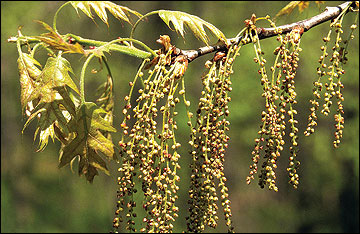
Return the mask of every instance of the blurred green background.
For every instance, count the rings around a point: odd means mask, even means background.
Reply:
[[[327,35],[330,26],[329,21],[312,29],[303,35],[301,42],[300,66],[296,78],[299,139],[300,151],[297,159],[301,160],[299,189],[294,190],[287,182],[288,149],[283,151],[277,170],[279,193],[260,189],[255,181],[250,185],[246,185],[254,139],[257,135],[264,104],[261,95],[260,77],[257,73],[258,67],[253,61],[254,54],[252,45],[243,46],[234,66],[232,101],[230,105],[230,143],[225,164],[225,173],[227,177],[234,223],[237,232],[359,232],[359,30],[355,30],[355,39],[351,41],[348,62],[345,66],[346,73],[343,77],[344,89],[345,124],[344,135],[340,148],[335,150],[332,145],[334,128],[332,114],[326,118],[320,115],[316,133],[307,138],[303,136],[309,112],[309,100],[312,96],[312,83],[316,78],[317,61],[320,55],[321,38]],[[107,232],[111,230],[116,200],[116,162],[110,165],[111,176],[100,173],[91,185],[68,168],[57,169],[59,143],[50,143],[43,152],[36,153],[37,143],[32,140],[36,125],[35,121],[21,134],[26,119],[21,115],[19,77],[17,67],[17,46],[6,41],[11,36],[16,36],[18,26],[22,26],[23,35],[38,35],[44,32],[34,20],[40,20],[52,25],[53,16],[63,2],[1,1],[1,232]],[[268,15],[273,16],[288,2],[256,1],[242,2],[210,1],[137,1],[116,3],[138,11],[143,14],[158,9],[180,10],[195,15],[215,25],[229,38],[234,37],[244,26],[243,21],[255,13],[258,17]],[[86,38],[109,41],[118,37],[128,37],[131,27],[126,23],[118,21],[109,14],[109,28],[96,16],[95,24],[81,12],[77,15],[72,6],[67,6],[60,12],[57,25],[60,32],[64,34],[70,32]],[[129,89],[128,82],[133,79],[141,60],[113,52],[108,58],[115,81],[115,127],[120,130],[121,112],[124,97]],[[148,21],[140,24],[134,36],[155,50],[160,46],[154,41],[164,34],[170,35],[173,44],[182,49],[194,49],[204,45],[196,39],[188,28],[185,39],[168,29],[158,16],[149,16]],[[181,178],[178,205],[181,209],[174,231],[181,232],[186,230],[187,192],[189,184],[189,169],[190,157],[183,146],[180,173]],[[201,88],[201,75],[205,70],[203,63],[213,55],[207,55],[191,63],[185,76],[187,92],[195,112]],[[342,2],[326,2],[320,8],[312,1],[309,7],[301,15],[296,8],[291,15],[282,17],[277,21],[278,25],[294,22],[316,15],[327,6],[335,6]],[[92,91],[105,80],[106,73],[90,74],[89,68],[86,79],[87,100],[95,101]],[[178,135],[182,145],[187,146],[189,134],[183,105],[179,105]],[[276,45],[275,37],[261,41],[269,67],[274,59],[272,52]],[[77,55],[63,55],[71,62],[75,75],[75,81],[79,80],[81,66],[85,60]],[[350,25],[356,18],[349,14],[344,23],[346,36]],[[222,215],[219,210],[221,222],[216,232],[226,231]],[[43,52],[35,56],[44,65],[47,55]],[[90,68],[100,68],[94,59]],[[119,135],[114,135],[114,141],[119,140]],[[211,43],[217,41],[213,37]]]

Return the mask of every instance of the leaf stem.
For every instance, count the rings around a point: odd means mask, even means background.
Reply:
[[[76,35],[72,34],[66,34],[66,37],[75,39],[75,41],[82,45],[92,46],[96,46],[98,47],[102,46],[109,45],[110,50],[117,51],[128,55],[133,56],[144,59],[157,56],[157,55],[154,50],[153,50],[146,45],[142,42],[138,40],[131,38],[121,38],[114,40],[110,42],[96,41],[97,40],[86,39]],[[114,43],[121,42],[122,41],[128,41],[133,42],[141,46],[146,50],[148,51],[148,52],[138,49],[132,46],[128,46],[116,44]]]
[[[104,63],[107,69],[108,73],[111,78],[112,83],[113,81],[113,76],[112,76],[110,68],[106,60],[106,57],[104,56],[102,56],[102,60]]]
[[[84,104],[85,102],[85,89],[84,91],[85,84],[84,86],[85,80],[85,72],[88,65],[90,61],[95,55],[96,54],[91,54],[87,59],[84,64],[81,71],[80,82],[80,94],[81,104]]]
[[[156,57],[157,55],[154,50],[153,50],[145,44],[142,42],[138,40],[130,38],[120,38],[115,40],[114,40],[107,43],[106,42],[106,46],[108,43],[109,45],[112,44],[124,41],[128,41],[133,42],[141,46],[146,50],[151,53],[153,57]],[[131,46],[129,47],[127,47],[125,48],[136,49],[135,47]]]
[[[69,2],[71,1],[64,3],[57,11],[54,16],[53,23],[53,28],[56,33],[58,33],[56,26],[56,23],[58,14],[62,8],[72,2]]]
[[[159,10],[155,10],[157,11],[153,11],[148,13],[144,15],[140,18],[139,18],[132,28],[130,35],[130,38],[133,38],[133,35],[136,28],[139,23],[146,17],[154,14],[158,14],[159,12]]]

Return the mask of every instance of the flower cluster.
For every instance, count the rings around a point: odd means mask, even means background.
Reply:
[[[290,182],[296,189],[298,184],[298,178],[297,169],[300,163],[295,159],[298,151],[297,146],[297,135],[298,129],[295,125],[299,122],[294,118],[297,112],[294,108],[296,101],[295,81],[294,80],[298,66],[299,54],[301,50],[299,46],[301,34],[303,33],[303,29],[299,27],[295,27],[292,31],[284,36],[279,35],[277,39],[281,44],[273,51],[276,56],[274,66],[271,67],[272,75],[271,81],[266,72],[266,59],[264,59],[257,34],[254,29],[255,35],[248,33],[253,42],[256,56],[253,60],[261,66],[258,72],[261,76],[261,83],[263,87],[263,93],[262,95],[265,99],[265,109],[262,113],[262,122],[261,129],[258,133],[259,137],[255,139],[255,147],[252,153],[252,159],[253,163],[250,167],[250,173],[246,180],[249,185],[258,171],[258,165],[260,158],[261,151],[264,150],[264,160],[259,177],[259,184],[262,189],[266,186],[271,190],[278,191],[276,184],[276,175],[275,170],[277,167],[277,161],[281,154],[285,143],[284,139],[286,126],[286,118],[290,125],[290,131],[289,135],[291,139],[290,153],[288,170],[290,178]]]
[[[191,154],[194,162],[190,165],[192,171],[190,188],[189,193],[190,197],[189,202],[190,207],[189,210],[190,214],[187,218],[188,232],[200,232],[204,230],[206,226],[216,228],[218,221],[218,207],[217,203],[219,199],[224,212],[226,223],[229,232],[233,232],[233,228],[231,222],[231,215],[230,201],[228,197],[228,189],[225,184],[226,180],[224,173],[224,159],[226,150],[228,146],[229,137],[226,132],[229,130],[229,122],[227,118],[230,112],[228,106],[231,99],[228,93],[232,90],[231,86],[230,75],[232,72],[232,64],[241,46],[231,46],[227,52],[220,51],[216,53],[213,59],[206,62],[205,66],[209,69],[202,79],[203,88],[196,113],[196,122],[194,127],[190,122],[192,131],[189,143],[192,147]],[[220,188],[220,199],[217,193],[217,188]]]
[[[354,24],[350,27],[351,31],[348,40],[343,40],[342,33],[343,35],[342,23],[344,15],[342,14],[332,22],[327,36],[323,38],[324,44],[321,48],[322,54],[318,61],[320,65],[317,69],[318,80],[314,82],[313,94],[314,98],[310,101],[311,105],[307,128],[304,133],[306,137],[314,132],[317,125],[317,115],[316,113],[320,105],[319,103],[323,89],[325,86],[324,101],[321,112],[326,116],[330,114],[330,107],[332,106],[334,97],[336,98],[337,106],[336,114],[334,114],[335,125],[335,138],[332,145],[337,148],[343,135],[344,121],[344,111],[343,104],[344,98],[342,92],[341,92],[344,87],[340,77],[345,73],[343,66],[346,62],[347,47],[349,40],[354,38],[353,32],[358,25]],[[334,45],[331,49],[332,53],[330,57],[327,51],[329,43],[331,39],[331,34],[334,30],[336,34]],[[322,77],[328,77],[327,81],[323,84]],[[326,64],[328,61],[329,65]]]
[[[119,169],[120,175],[118,181],[120,187],[118,193],[119,200],[116,215],[122,211],[125,203],[128,211],[126,215],[127,219],[127,228],[131,231],[136,231],[134,227],[134,208],[136,204],[133,200],[132,195],[137,192],[135,188],[135,177],[141,181],[141,188],[145,198],[142,206],[146,212],[146,216],[142,219],[146,226],[139,231],[144,232],[171,232],[173,228],[173,223],[178,215],[178,208],[175,204],[177,197],[179,177],[176,172],[180,167],[178,163],[180,156],[177,151],[180,146],[175,137],[175,132],[177,128],[175,107],[180,101],[177,89],[180,79],[186,70],[187,60],[180,56],[172,61],[171,57],[172,51],[171,46],[161,50],[152,70],[148,70],[148,76],[144,78],[143,68],[146,61],[141,66],[133,82],[130,82],[131,89],[129,96],[125,97],[126,104],[123,110],[125,117],[121,125],[124,137],[119,143],[122,153],[122,165]],[[140,77],[143,87],[139,89],[134,109],[131,104],[133,90],[136,82]],[[119,216],[114,219],[114,227],[118,226]],[[161,44],[165,40],[169,41],[168,36],[162,36]],[[129,201],[125,202],[124,195],[127,195]]]

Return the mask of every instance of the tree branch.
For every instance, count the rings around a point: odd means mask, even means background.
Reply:
[[[344,10],[356,2],[353,1],[349,1],[339,5],[335,7],[328,7],[321,13],[311,18],[300,21],[293,23],[280,26],[276,28],[258,28],[258,36],[260,40],[272,37],[278,35],[277,30],[281,29],[281,34],[285,34],[291,31],[295,26],[299,26],[304,29],[304,33],[305,32],[318,25],[333,19],[340,15]],[[182,54],[188,57],[188,63],[203,55],[217,51],[226,51],[228,47],[223,43],[221,44],[214,44],[216,45],[202,47],[196,50],[182,50],[177,48],[175,52],[176,56]],[[240,43],[242,36],[236,38],[232,38],[227,41],[229,45],[236,44]]]

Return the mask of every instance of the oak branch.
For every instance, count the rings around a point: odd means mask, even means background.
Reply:
[[[321,13],[311,18],[300,21],[293,23],[280,26],[276,28],[259,28],[258,33],[259,40],[264,39],[278,35],[275,29],[281,30],[281,34],[285,34],[291,31],[295,26],[303,28],[305,32],[318,25],[328,21],[334,19],[342,13],[346,9],[351,9],[348,7],[355,7],[355,1],[350,1],[341,4],[335,7],[328,7]],[[223,43],[221,44],[217,44],[215,45],[202,47],[196,50],[184,50],[178,49],[174,53],[179,55],[182,54],[186,56],[190,62],[199,57],[203,55],[217,51],[227,51],[227,46]],[[228,45],[235,43],[237,44],[241,42],[242,36],[238,36],[240,37],[228,39]]]

